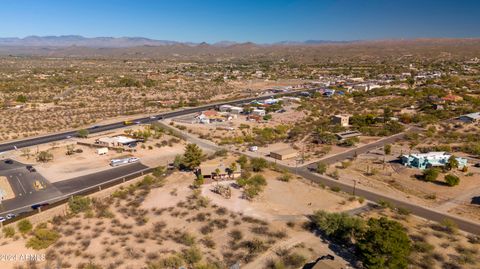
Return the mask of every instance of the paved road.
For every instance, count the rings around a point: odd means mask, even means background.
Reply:
[[[288,93],[281,93],[254,97],[222,102],[191,108],[168,112],[156,115],[155,118],[145,117],[131,120],[132,122],[147,123],[155,122],[159,119],[171,118],[198,112],[216,107],[221,105],[228,104],[232,105],[250,102],[256,100],[264,100],[272,97],[272,96],[295,95],[303,91],[296,91]],[[28,139],[9,142],[8,143],[0,144],[0,152],[12,150],[20,148],[27,147],[63,140],[70,136],[73,137],[77,136],[77,131],[69,131],[65,132]],[[123,122],[119,122],[103,125],[93,126],[86,129],[91,133],[97,133],[115,129],[124,128],[125,126]]]
[[[74,178],[53,183],[53,186],[66,195],[82,189],[104,183],[110,180],[124,176],[148,168],[148,167],[140,163],[135,163],[117,167],[112,169]]]
[[[324,163],[328,165],[342,161],[347,159],[352,158],[356,155],[359,155],[384,146],[386,144],[391,144],[396,141],[401,140],[405,135],[405,131],[385,138],[369,144],[356,148],[334,155],[323,158],[313,163],[305,165],[305,167],[315,168],[317,163],[320,162]]]
[[[2,212],[14,209],[14,213],[19,213],[23,211],[28,211],[22,208],[26,206],[30,207],[32,205],[47,200],[51,198],[60,196],[62,193],[53,186],[40,174],[36,172],[30,172],[26,169],[25,164],[13,161],[13,164],[6,164],[3,160],[0,164],[0,175],[6,177],[15,195],[15,198],[2,201],[0,208],[0,214],[4,215]],[[39,181],[43,186],[43,188],[37,190],[34,186],[35,181]]]
[[[18,214],[23,212],[27,212],[32,210],[31,206],[45,202],[52,203],[60,200],[64,197],[73,194],[74,192],[89,188],[109,181],[130,174],[149,168],[141,163],[134,163],[132,164],[126,165],[95,173],[66,180],[54,183],[50,183],[40,175],[36,173],[26,174],[32,176],[36,174],[36,179],[41,177],[46,186],[44,189],[32,192],[26,195],[18,196],[13,199],[4,200],[0,208],[0,215],[4,216],[9,213],[13,213]],[[21,168],[15,168],[11,170],[1,170],[2,172],[15,173]],[[11,187],[22,193],[22,187],[13,185]],[[29,184],[22,183],[23,186],[27,191],[32,190],[25,187]],[[22,178],[22,182],[24,182],[25,178]],[[24,169],[29,173],[28,170]]]

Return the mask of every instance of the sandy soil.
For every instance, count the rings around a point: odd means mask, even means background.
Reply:
[[[212,194],[209,190],[210,185],[203,186],[202,191],[207,197],[208,205],[198,207],[198,198],[191,198],[193,193],[190,185],[193,179],[193,173],[176,172],[167,178],[164,187],[154,188],[146,193],[140,189],[129,196],[114,199],[108,202],[109,210],[114,216],[113,218],[87,217],[81,214],[65,220],[56,226],[62,236],[55,246],[38,253],[42,254],[49,253],[48,257],[49,261],[61,260],[64,267],[78,268],[79,264],[91,261],[106,268],[142,268],[146,261],[152,262],[159,257],[166,257],[174,253],[178,253],[189,247],[177,239],[179,235],[188,234],[194,237],[195,244],[204,254],[204,259],[236,259],[245,255],[240,241],[258,239],[263,240],[268,247],[252,257],[249,263],[242,263],[242,268],[264,268],[267,261],[279,258],[277,252],[282,249],[287,249],[292,252],[300,253],[310,261],[322,255],[333,254],[328,245],[315,235],[304,230],[301,226],[303,219],[284,219],[284,215],[301,215],[310,213],[318,207],[323,207],[328,210],[344,210],[357,206],[353,204],[339,205],[344,198],[328,191],[307,184],[299,180],[292,180],[288,183],[276,180],[277,173],[268,171],[263,174],[268,178],[269,184],[262,195],[255,201],[248,202],[235,196],[227,201],[218,199],[218,195]],[[25,239],[19,237],[15,240],[0,238],[0,253],[37,253],[25,247]],[[233,248],[230,235],[233,230],[241,231],[243,238],[238,240],[239,248]],[[0,262],[1,269],[14,268],[15,263]],[[215,231],[206,234],[202,233],[202,227],[211,225]],[[226,221],[226,227],[216,228],[212,221]],[[208,247],[201,242],[208,239],[215,242],[215,247]],[[231,207],[230,202],[235,201],[237,205],[247,207],[244,209]],[[265,232],[253,232],[261,226],[265,226]],[[295,226],[286,226],[287,221],[293,222]],[[281,239],[271,235],[280,232]],[[336,260],[345,263],[340,257],[336,256]],[[228,251],[237,256],[230,258]],[[260,218],[245,218],[257,215]],[[161,224],[166,227],[157,229]],[[224,160],[229,162],[231,157]],[[307,206],[312,201],[311,207]]]
[[[10,199],[15,198],[15,195],[9,183],[7,178],[3,176],[0,176],[0,191],[1,191],[0,195],[2,200],[6,200]]]
[[[306,216],[321,208],[330,212],[348,210],[360,206],[357,202],[346,202],[345,198],[310,184],[302,180],[293,179],[289,182],[283,182],[276,179],[280,174],[272,171],[269,171],[262,174],[267,178],[268,184],[263,191],[253,202],[242,198],[242,190],[232,187],[232,197],[227,199],[213,192],[212,189],[216,183],[208,184],[202,186],[202,194],[212,200],[212,202],[225,207],[232,211],[269,221],[281,220],[285,221],[292,220],[304,220]],[[234,182],[230,181],[217,183],[234,186]],[[322,200],[317,198],[322,196]]]

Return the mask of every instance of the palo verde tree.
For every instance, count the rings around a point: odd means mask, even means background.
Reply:
[[[195,144],[188,144],[187,146],[186,144],[185,152],[182,159],[182,162],[185,167],[191,170],[199,166],[204,156],[203,155],[203,151]]]
[[[383,217],[378,219],[374,218],[369,219],[368,224],[368,228],[357,244],[361,258],[365,267],[371,269],[379,269],[392,268],[396,269],[407,268],[409,255],[411,250],[411,244],[404,227],[398,222]]]

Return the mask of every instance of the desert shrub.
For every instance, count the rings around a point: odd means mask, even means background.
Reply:
[[[198,262],[202,259],[202,254],[200,250],[196,247],[192,247],[188,249],[187,249],[182,252],[182,256],[185,262],[189,264],[194,264]]]
[[[289,267],[294,268],[300,268],[304,264],[307,259],[303,255],[296,253],[292,253],[287,255],[282,258],[284,264]]]
[[[402,207],[398,207],[397,210],[398,214],[403,215],[408,215],[412,212],[410,210]]]
[[[182,244],[187,246],[191,246],[194,245],[196,240],[194,236],[188,233],[184,233],[178,238],[178,242]]]
[[[154,269],[173,268],[180,268],[184,263],[182,258],[178,256],[174,255],[171,256],[166,258],[163,258],[157,261],[153,262],[147,264],[147,268],[150,269]]]
[[[268,167],[268,163],[265,159],[261,158],[252,158],[250,161],[251,166],[253,171],[256,172],[260,172],[264,169]]]
[[[201,241],[201,242],[205,247],[209,248],[214,249],[216,245],[215,241],[209,236],[204,237]]]
[[[23,234],[25,234],[31,231],[33,227],[33,226],[29,220],[27,219],[23,219],[17,223],[17,227],[19,231]]]
[[[75,214],[86,211],[91,209],[91,199],[88,197],[78,196],[74,196],[69,199],[68,204],[71,211]]]
[[[243,237],[243,235],[241,231],[236,229],[235,229],[233,230],[229,233],[229,234],[232,239],[233,240],[237,241],[242,239]]]
[[[79,264],[78,268],[83,269],[103,269],[103,267],[99,265],[92,262],[87,263],[89,264]]]
[[[444,178],[446,183],[448,184],[446,185],[453,186],[458,185],[460,182],[460,178],[457,176],[450,174],[446,174]]]
[[[258,195],[259,195],[262,190],[262,187],[258,185],[247,185],[244,189],[243,195],[244,194],[246,198],[250,200],[254,198]]]
[[[426,181],[432,182],[436,180],[438,178],[439,174],[439,170],[436,168],[428,168],[423,171],[423,179]]]
[[[340,187],[336,186],[332,186],[334,187],[331,187],[331,190],[334,192],[339,192],[341,190]]]
[[[36,229],[33,236],[28,240],[26,245],[28,248],[32,248],[36,250],[44,249],[55,243],[60,237],[60,235],[55,231],[47,229]]]
[[[315,227],[321,230],[328,236],[335,238],[339,240],[343,240],[348,241],[357,237],[362,233],[365,227],[364,221],[356,217],[352,217],[345,213],[330,213],[320,210],[315,212],[311,219]]]
[[[316,171],[316,172],[320,174],[324,174],[327,170],[327,165],[324,163],[320,162],[317,164]]]
[[[11,226],[7,226],[2,229],[4,236],[10,238],[14,236],[15,234],[15,229]]]
[[[243,241],[241,245],[244,248],[250,253],[248,254],[257,254],[262,252],[266,250],[267,248],[266,244],[260,239],[258,238],[254,238],[251,240]]]
[[[284,173],[281,174],[283,175],[280,175],[277,179],[281,181],[288,182],[292,179],[292,175],[290,173],[286,172]]]
[[[458,227],[456,223],[452,220],[447,218],[440,223],[441,226],[444,230],[445,231],[449,233],[454,234],[458,232]]]
[[[412,247],[413,250],[417,252],[424,253],[429,253],[433,251],[434,250],[434,246],[426,242],[415,242]]]

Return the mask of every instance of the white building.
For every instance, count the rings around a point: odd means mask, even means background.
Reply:
[[[466,123],[473,123],[480,122],[480,112],[475,112],[477,113],[472,113],[460,116],[458,119],[459,120]]]
[[[261,116],[265,116],[266,115],[266,111],[261,109],[254,109],[252,112],[253,115]]]
[[[233,107],[230,109],[230,113],[235,114],[239,114],[243,112],[243,108],[239,107]]]

